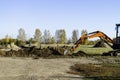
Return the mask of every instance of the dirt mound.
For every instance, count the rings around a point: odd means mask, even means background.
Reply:
[[[104,41],[100,41],[96,43],[93,47],[106,47],[106,44],[105,46]]]
[[[41,49],[42,48],[28,47],[21,47],[23,48],[17,51],[11,49],[11,50],[6,52],[4,56],[11,57],[11,56],[22,57],[43,57],[44,58],[51,57],[60,56],[58,57],[67,56],[86,56],[87,54],[81,51],[78,52],[73,54],[65,55],[64,56],[64,52],[66,49],[70,49],[67,47],[58,47],[54,48],[50,47]]]
[[[4,56],[8,57],[15,56],[19,57],[23,57],[27,56],[26,52],[23,50],[14,51],[16,50],[9,50],[11,51],[7,51]]]
[[[55,49],[51,48],[46,48],[42,49],[35,49],[30,53],[33,54],[39,57],[47,57],[55,55],[63,55]]]
[[[11,49],[10,51],[6,51],[6,52],[4,56],[10,57],[11,56],[24,57],[38,56],[39,57],[48,57],[54,55],[63,55],[64,49],[65,48],[61,49],[63,48],[48,48],[50,47],[46,48],[40,49],[39,48],[31,47],[21,47],[23,48],[17,51]]]

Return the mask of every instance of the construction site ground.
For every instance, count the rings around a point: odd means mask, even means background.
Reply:
[[[98,63],[98,61],[93,58],[80,57],[78,58],[65,58],[49,59],[45,59],[41,58],[37,59],[28,58],[20,57],[0,57],[0,80],[83,80],[83,76],[76,75],[72,74],[69,74],[68,71],[70,71],[70,66],[71,66],[77,63],[86,63],[84,64],[91,63]]]

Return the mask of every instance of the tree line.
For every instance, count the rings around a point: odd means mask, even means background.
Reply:
[[[41,31],[41,30],[37,28],[35,31],[34,36],[31,38],[30,39],[31,41],[35,41],[41,43],[48,44],[53,43],[51,44],[56,43],[63,44],[68,43],[67,35],[65,29],[60,29],[55,31],[55,35],[53,37],[50,32],[50,31],[45,29],[43,33],[43,35]],[[22,41],[26,41],[26,34],[24,29],[22,28],[21,27],[18,31],[18,34],[17,39]],[[69,42],[73,43],[71,42],[75,43],[78,39],[79,37],[79,31],[77,30],[73,30],[71,39],[69,39],[70,41]]]
[[[35,29],[35,32],[33,37],[28,39],[27,41],[27,39],[25,30],[22,28],[21,27],[18,31],[18,35],[16,39],[13,39],[8,36],[9,35],[5,36],[5,38],[0,40],[0,44],[8,44],[12,42],[13,42],[18,45],[29,43],[33,43],[37,42],[41,44],[52,44],[56,43],[61,44],[71,43],[75,43],[79,38],[79,31],[76,29],[72,31],[72,35],[71,38],[67,39],[67,35],[65,29],[61,29],[57,30],[56,31],[54,36],[52,36],[49,30],[44,30],[43,35],[40,29],[39,28]],[[86,29],[84,29],[81,31],[81,35],[88,33]]]

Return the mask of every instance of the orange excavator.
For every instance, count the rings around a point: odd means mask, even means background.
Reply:
[[[75,48],[74,46],[72,49],[73,52],[77,50],[77,48],[81,47],[79,46],[85,43],[86,39],[87,39],[90,38],[88,39],[98,37],[103,41],[109,45],[113,50],[113,52],[112,50],[110,54],[114,56],[115,55],[116,56],[118,52],[119,54],[120,50],[120,38],[118,28],[119,30],[120,24],[116,24],[116,36],[115,41],[114,41],[104,33],[100,31],[96,31],[88,34],[85,34],[82,36],[80,38],[75,44]]]

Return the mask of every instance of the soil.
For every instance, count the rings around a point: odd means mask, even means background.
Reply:
[[[25,47],[27,48],[23,48],[17,51],[13,50],[8,51],[4,54],[6,55],[2,55],[0,56],[11,57],[15,56],[18,57],[38,57],[49,58],[53,58],[51,57],[55,58],[56,56],[59,57],[57,56],[62,57],[68,57],[83,56],[87,56],[87,54],[85,52],[81,51],[78,52],[74,54],[68,54],[64,55],[64,52],[67,48],[67,50],[71,50],[67,47],[63,47],[51,48],[50,47],[41,49],[40,48],[30,47]]]
[[[1,57],[0,60],[0,80],[83,80],[83,76],[75,75],[67,73],[69,70],[70,72],[70,66],[71,66],[77,63],[86,63],[84,64],[93,63],[98,63],[98,61],[93,59],[94,58],[88,58],[84,57],[78,58],[65,58],[49,59],[45,59],[39,58],[41,59],[36,59],[21,57]]]

